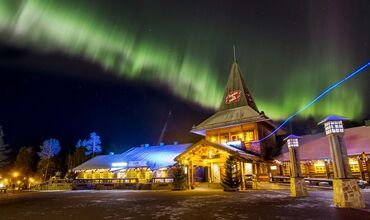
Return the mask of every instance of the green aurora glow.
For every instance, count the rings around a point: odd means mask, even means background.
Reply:
[[[231,49],[232,43],[236,42],[241,67],[250,88],[260,109],[265,111],[267,115],[275,119],[282,119],[302,107],[329,85],[353,70],[362,63],[353,64],[349,47],[340,51],[341,56],[337,56],[337,51],[329,36],[323,39],[313,36],[298,52],[298,56],[289,54],[289,49],[285,50],[281,48],[280,41],[285,38],[283,34],[275,36],[273,40],[257,31],[262,36],[254,37],[246,31],[235,37],[222,33],[223,28],[204,22],[197,22],[193,19],[185,24],[189,25],[173,30],[171,22],[152,24],[150,15],[141,14],[142,20],[137,22],[123,12],[118,19],[102,9],[102,5],[88,1],[71,4],[43,0],[15,1],[0,1],[0,33],[8,33],[13,39],[1,39],[23,47],[29,47],[45,53],[60,51],[75,57],[82,57],[99,64],[104,68],[120,75],[127,80],[144,80],[154,84],[167,85],[173,93],[185,99],[199,104],[204,107],[216,109],[220,104],[232,57]],[[351,118],[359,117],[363,112],[364,83],[359,79],[354,79],[345,84],[303,113],[303,117],[311,116],[322,117],[331,114],[342,115]],[[173,34],[177,31],[183,31],[178,34]]]

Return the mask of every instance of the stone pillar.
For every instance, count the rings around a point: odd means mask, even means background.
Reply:
[[[307,196],[307,190],[305,184],[304,177],[303,179],[300,164],[300,159],[298,149],[299,145],[298,141],[299,137],[294,135],[289,135],[285,140],[287,141],[288,149],[289,149],[290,161],[291,174],[290,181],[290,186],[291,196],[294,197],[300,197]]]
[[[341,117],[335,116],[329,116],[318,124],[324,124],[325,128],[325,132],[328,138],[333,164],[334,177],[333,182],[333,202],[336,207],[341,208],[364,208],[365,206],[362,196],[360,192],[357,184],[357,180],[352,178],[349,162],[346,145],[344,139],[344,130],[342,121],[347,119]]]

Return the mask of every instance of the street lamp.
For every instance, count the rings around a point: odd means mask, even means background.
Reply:
[[[291,173],[290,184],[291,196],[294,197],[298,197],[307,196],[307,190],[305,186],[305,182],[302,176],[300,164],[300,158],[298,149],[299,147],[299,142],[298,140],[300,137],[294,135],[290,135],[283,140],[287,141],[288,149],[289,150],[290,162]]]
[[[324,126],[326,135],[328,138],[333,165],[334,176],[333,183],[333,202],[336,207],[345,208],[364,208],[365,206],[360,192],[357,184],[357,180],[352,177],[347,151],[344,135],[343,121],[348,120],[348,119],[338,116],[333,115],[327,117],[320,122],[319,125],[323,124]]]
[[[298,136],[292,135],[290,135],[283,140],[286,140],[287,142],[288,148],[296,147],[297,148],[299,147],[299,143],[298,139],[300,139],[300,137]]]
[[[325,130],[326,135],[333,134],[339,134],[344,133],[343,122],[341,121],[348,120],[348,119],[342,117],[336,116],[329,116],[319,123],[320,124],[324,124]]]

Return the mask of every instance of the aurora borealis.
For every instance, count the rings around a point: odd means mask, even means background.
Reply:
[[[96,63],[127,80],[143,80],[156,84],[168,86],[173,93],[185,99],[216,110],[220,102],[232,58],[232,45],[236,44],[239,63],[260,109],[274,119],[282,119],[303,106],[332,83],[338,80],[369,59],[369,32],[361,29],[361,22],[370,16],[364,13],[354,13],[347,9],[349,3],[334,4],[329,2],[316,4],[307,2],[302,5],[296,5],[296,11],[284,9],[271,15],[272,6],[267,5],[262,13],[252,12],[253,3],[244,5],[245,11],[239,10],[232,6],[223,12],[221,3],[208,4],[211,10],[201,9],[202,3],[193,9],[189,6],[169,4],[164,5],[146,2],[141,3],[112,1],[108,4],[103,1],[93,3],[89,1],[62,1],[48,1],[44,0],[16,1],[9,0],[0,2],[0,29],[3,34],[2,40],[21,47],[28,47],[46,53],[61,51],[73,57],[80,57]],[[368,82],[368,72],[349,82],[303,113],[302,116],[322,117],[331,114],[345,115],[350,118],[357,118],[365,113],[366,92],[365,87]],[[286,13],[287,19],[273,18],[281,13]],[[244,16],[239,22],[234,18],[240,14]],[[360,28],[353,30],[354,23]],[[321,15],[321,19],[313,19]],[[190,13],[184,18],[185,13]]]

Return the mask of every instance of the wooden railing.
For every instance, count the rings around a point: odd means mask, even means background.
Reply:
[[[76,184],[108,184],[131,183],[138,183],[139,181],[139,179],[137,178],[113,178],[111,179],[77,179],[73,180],[73,183]]]
[[[157,178],[152,178],[152,182],[155,183],[171,183],[173,182],[173,178],[169,177],[155,177]]]
[[[328,187],[332,187],[332,184],[333,180],[332,179],[322,178],[304,178],[304,179],[308,186],[313,186]],[[283,183],[290,183],[290,177],[286,176],[272,176],[272,182]]]
[[[31,190],[62,190],[71,189],[71,187],[73,180],[71,179],[57,179],[53,180],[49,180],[41,183],[40,184],[32,185],[30,187]]]

